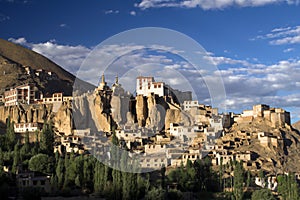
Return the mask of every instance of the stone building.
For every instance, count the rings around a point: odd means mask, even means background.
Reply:
[[[155,82],[154,77],[150,77],[141,76],[137,77],[136,90],[137,95],[141,95],[146,96],[151,95],[151,93],[155,94],[161,97],[164,96],[165,96],[164,90],[165,84],[164,82]]]
[[[176,89],[171,88],[171,87],[163,82],[156,82],[154,78],[155,77],[138,76],[136,82],[136,93],[137,95],[148,96],[152,94],[156,95],[160,97],[171,97],[172,101],[178,104],[182,104],[185,101],[190,101],[192,98],[192,93],[189,91],[185,91],[183,92]]]
[[[257,105],[254,105],[252,110],[244,110],[242,114],[240,116],[236,116],[234,119],[235,122],[240,123],[249,123],[255,119],[258,118],[263,118],[271,122],[272,126],[275,127],[281,126],[285,126],[285,124],[289,125],[291,124],[290,119],[290,113],[281,108],[270,108],[270,106],[268,105],[261,104]]]
[[[33,104],[35,100],[35,96],[34,85],[32,84],[29,84],[25,85],[16,87],[4,92],[5,106],[9,106],[18,105],[19,103],[28,104]]]
[[[45,174],[38,172],[33,172],[29,171],[31,172],[21,172],[17,174],[16,178],[18,187],[21,191],[26,188],[30,187],[42,189],[42,192],[50,193],[51,192],[50,175]]]
[[[31,132],[40,131],[42,128],[43,124],[41,123],[15,123],[14,126],[14,131],[17,133],[22,133]]]

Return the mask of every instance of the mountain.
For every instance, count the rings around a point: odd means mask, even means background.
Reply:
[[[2,39],[0,39],[0,94],[2,94],[4,90],[9,88],[15,86],[27,83],[35,83],[39,89],[41,89],[43,93],[63,92],[68,95],[72,94],[74,82],[76,77],[52,61],[45,57],[31,50],[21,46]],[[91,90],[95,88],[94,86],[86,82],[80,80],[76,80],[79,84],[76,83],[76,85],[80,85],[81,89],[87,90]],[[50,77],[46,78],[41,76],[38,77],[33,71],[42,70],[47,73],[51,72],[55,74],[55,78]],[[34,73],[29,74],[24,67],[29,66],[33,72]]]
[[[300,121],[298,121],[296,122],[292,125],[294,129],[298,130],[300,133]]]

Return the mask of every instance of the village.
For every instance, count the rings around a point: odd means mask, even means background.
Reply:
[[[280,108],[272,108],[267,105],[254,105],[251,110],[244,110],[241,114],[229,113],[219,113],[217,108],[202,104],[196,100],[192,100],[192,92],[182,92],[172,88],[164,82],[156,82],[154,77],[139,76],[136,80],[136,97],[124,90],[117,77],[111,88],[106,84],[104,73],[98,87],[92,93],[99,95],[117,96],[128,104],[118,109],[127,115],[127,120],[119,120],[114,127],[108,127],[107,131],[95,131],[88,127],[80,129],[73,128],[71,132],[67,134],[61,131],[55,131],[54,152],[63,153],[87,154],[94,152],[102,156],[109,150],[111,145],[110,140],[111,135],[115,134],[123,148],[128,150],[132,154],[140,155],[140,168],[147,170],[158,170],[163,167],[174,168],[187,165],[188,160],[193,161],[209,157],[213,166],[225,165],[235,161],[242,162],[244,167],[256,175],[268,162],[263,159],[254,151],[240,147],[256,142],[263,148],[277,148],[283,144],[283,139],[280,135],[271,132],[253,131],[240,131],[233,133],[229,131],[233,126],[241,126],[253,123],[256,120],[265,120],[274,128],[284,127],[291,129],[290,113]],[[56,113],[64,103],[72,104],[75,97],[71,96],[64,96],[63,92],[55,93],[46,96],[37,91],[33,84],[27,84],[8,89],[1,98],[4,107],[27,105],[33,105],[48,104],[52,105],[52,112]],[[129,120],[128,113],[132,110],[138,110],[137,98],[146,100],[151,97],[167,109],[176,110],[190,119],[189,123],[181,121],[167,123],[168,121],[163,118],[154,120],[155,124],[147,122],[147,117],[141,118],[145,113],[136,112],[136,119]],[[20,123],[14,122],[14,132],[21,138],[21,142],[24,142],[25,133],[34,135],[42,130],[43,124],[34,122]],[[33,186],[33,180],[40,180],[39,186],[49,187],[49,177],[42,176],[38,179],[34,174],[19,174],[20,187]],[[266,186],[270,189],[277,190],[276,173],[269,173],[267,184],[257,176],[255,182],[259,186]],[[28,68],[28,73],[46,74],[55,78],[52,72],[33,72]],[[298,180],[300,180],[300,173],[295,172]],[[36,137],[32,136],[30,140],[34,141]]]

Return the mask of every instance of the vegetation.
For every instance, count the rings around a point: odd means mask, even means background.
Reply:
[[[272,193],[269,189],[262,189],[254,191],[251,197],[251,200],[276,200],[276,199]]]
[[[117,137],[113,133],[112,140],[113,144],[110,152],[111,158],[111,167],[105,165],[89,154],[81,155],[73,153],[64,153],[66,154],[53,153],[53,133],[51,123],[45,123],[41,133],[35,133],[39,136],[35,142],[29,143],[29,135],[27,132],[22,145],[14,136],[13,125],[9,118],[7,125],[6,134],[0,137],[0,142],[6,145],[1,145],[0,150],[0,166],[8,166],[12,169],[13,175],[20,169],[44,173],[52,177],[50,181],[53,194],[67,196],[95,193],[100,196],[109,199],[184,199],[184,197],[195,198],[200,197],[206,199],[234,199],[239,200],[247,198],[244,193],[250,186],[251,179],[251,175],[249,171],[245,172],[241,163],[235,162],[231,162],[225,165],[221,164],[218,170],[213,170],[211,164],[211,160],[207,158],[193,162],[188,160],[185,166],[183,164],[178,168],[167,171],[166,167],[162,165],[161,169],[155,172],[142,174],[129,172],[135,167],[135,163],[129,166],[128,154],[127,151],[119,151],[120,145]],[[293,174],[278,176],[278,192],[282,199],[299,199],[298,185]],[[3,199],[7,199],[9,195],[9,188],[16,188],[16,177],[4,172],[2,167],[0,169],[0,189]],[[45,193],[37,188],[27,188],[19,192],[23,199],[39,199]],[[253,192],[251,199],[263,199],[271,200],[275,198],[270,190],[266,189],[261,189]],[[225,188],[233,188],[233,191],[225,193]],[[233,171],[233,174],[229,176],[223,176],[229,171]],[[260,176],[263,176],[263,172],[260,172]]]

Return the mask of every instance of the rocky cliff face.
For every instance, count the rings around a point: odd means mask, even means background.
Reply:
[[[192,120],[189,115],[179,108],[166,101],[163,97],[159,97],[154,95],[151,95],[146,97],[140,96],[136,96],[136,112],[138,124],[140,127],[144,127],[152,129],[156,127],[156,130],[165,130],[169,128],[169,123],[181,123],[185,125],[192,125]]]
[[[55,115],[54,120],[53,118],[54,125],[59,133],[60,131],[66,135],[68,135],[72,134],[73,122],[72,107],[71,102],[63,102],[58,111]]]
[[[101,95],[94,93],[89,93],[74,98],[72,106],[73,108],[74,128],[79,129],[84,129],[89,128],[93,131],[100,131],[109,132],[112,126],[116,125],[111,115],[111,105],[110,107],[111,95]]]
[[[138,125],[141,127],[144,127],[146,124],[146,120],[148,116],[147,99],[148,98],[141,96],[143,95],[138,95],[136,98],[136,112]]]
[[[7,107],[1,106],[0,109],[0,121],[4,123],[5,123],[9,115],[11,119],[11,120],[15,122],[16,123],[21,123],[34,122],[43,123],[46,119],[46,121],[51,119],[52,115],[52,105],[47,105],[40,104],[36,105],[23,105]]]

